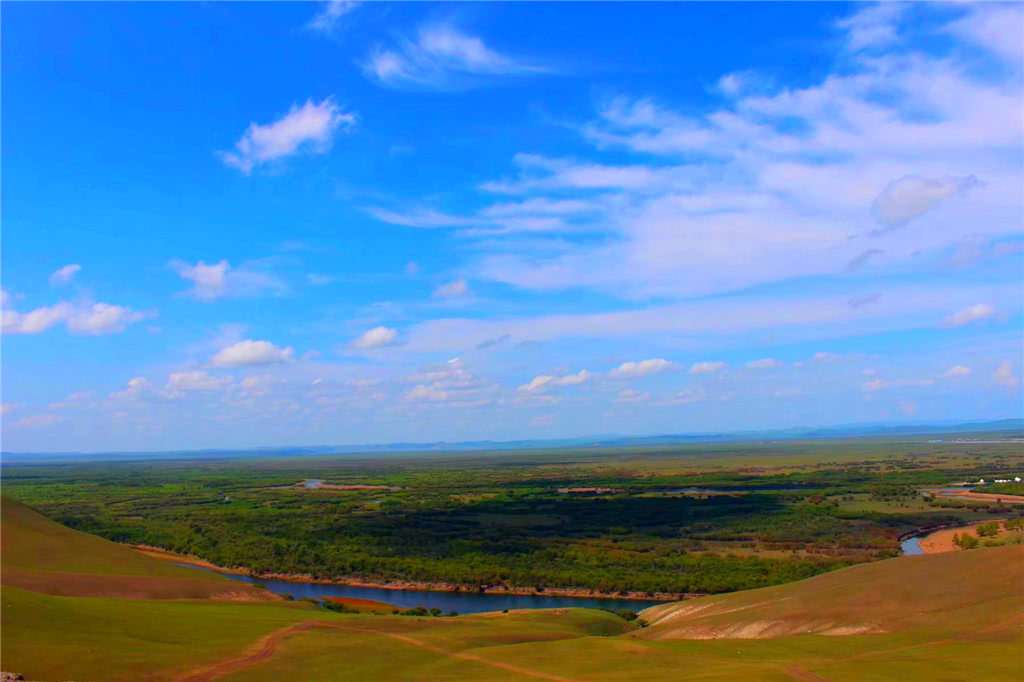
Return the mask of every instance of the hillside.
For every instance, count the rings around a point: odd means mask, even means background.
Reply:
[[[336,614],[310,603],[267,600],[172,599],[176,596],[220,596],[243,587],[214,575],[168,565],[127,548],[55,525],[24,505],[3,501],[1,666],[38,681],[265,682],[287,679],[320,682],[343,680],[551,680],[563,682],[642,679],[651,682],[685,679],[730,681],[827,682],[958,680],[1015,681],[1021,679],[1024,547],[1014,546],[896,559],[858,566],[782,586],[658,606],[642,614],[652,623],[643,630],[607,612],[582,609],[552,609],[443,618]]]
[[[641,614],[651,624],[640,636],[649,639],[771,638],[807,634],[841,635],[906,631],[916,627],[946,625],[955,630],[989,625],[1023,617],[1024,546],[1018,545],[975,551],[901,557],[827,573],[795,583],[651,607]]]
[[[2,554],[1,584],[53,595],[136,598],[215,598],[248,599],[273,598],[266,591],[213,574],[181,567],[151,558],[126,546],[67,528],[48,519],[26,505],[5,497],[0,497],[0,550]]]

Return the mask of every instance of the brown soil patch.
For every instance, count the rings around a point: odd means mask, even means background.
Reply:
[[[976,523],[968,526],[949,528],[933,532],[920,540],[919,545],[925,553],[938,553],[954,551],[960,549],[953,544],[953,536],[968,533],[977,537],[975,528],[982,523]],[[1009,536],[1022,534],[1022,531],[1007,531],[1000,524],[999,537],[1004,539]],[[1003,519],[994,519],[983,523],[989,523],[996,521],[1002,524]]]
[[[1011,504],[1015,505],[1024,504],[1024,496],[1002,494],[980,493],[966,490],[962,491],[942,491],[930,490],[930,492],[939,497],[987,501],[999,501],[1006,504]]]
[[[365,599],[345,597],[326,596],[328,597],[320,597],[321,599],[367,612],[390,614],[395,609],[400,607],[380,601]]]

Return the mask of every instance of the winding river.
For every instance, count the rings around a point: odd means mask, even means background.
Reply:
[[[443,592],[412,590],[398,590],[347,585],[288,581],[222,573],[225,577],[244,582],[262,584],[266,589],[279,594],[290,594],[295,598],[345,597],[372,600],[388,603],[400,608],[411,608],[422,606],[428,609],[436,607],[446,612],[453,611],[463,614],[499,611],[507,609],[582,608],[628,609],[636,611],[666,602],[661,601],[587,597],[481,594],[469,592]],[[177,565],[200,570],[213,571],[211,569],[173,561]]]

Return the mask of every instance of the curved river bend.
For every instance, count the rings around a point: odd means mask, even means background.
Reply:
[[[287,593],[296,598],[344,597],[373,600],[388,603],[400,608],[411,608],[422,606],[428,609],[436,607],[446,612],[453,611],[463,614],[499,611],[509,609],[579,608],[629,609],[635,611],[666,602],[660,601],[588,597],[542,596],[462,592],[446,592],[411,590],[400,590],[333,584],[315,583],[259,578],[243,575],[219,573],[231,579],[263,585],[266,589],[279,594]],[[200,570],[213,570],[184,563],[172,562],[178,565]]]

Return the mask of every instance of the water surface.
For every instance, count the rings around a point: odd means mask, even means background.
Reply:
[[[333,596],[374,600],[389,603],[401,608],[413,608],[419,606],[430,608],[437,607],[446,612],[455,611],[461,614],[500,611],[506,609],[584,608],[629,609],[635,611],[666,602],[650,600],[580,597],[485,594],[466,592],[441,592],[410,590],[395,590],[357,586],[288,581],[222,573],[226,577],[244,582],[261,584],[269,590],[278,594],[287,593],[297,599]],[[213,570],[188,564],[173,562],[179,565],[200,570]]]

